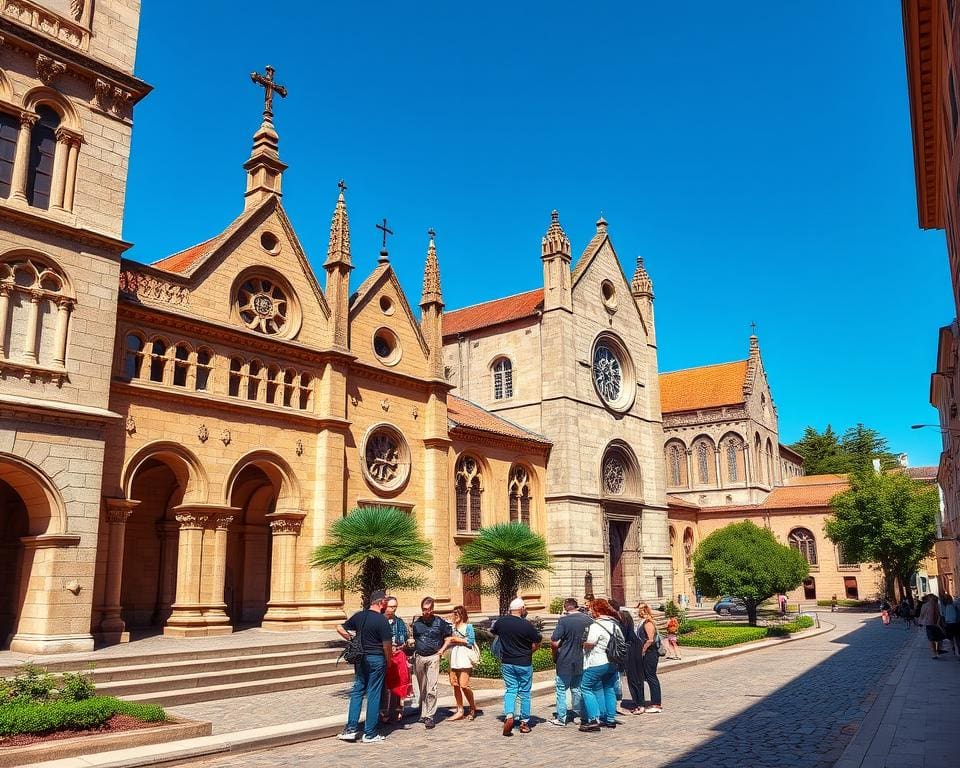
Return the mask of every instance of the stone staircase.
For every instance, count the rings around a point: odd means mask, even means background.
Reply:
[[[89,670],[98,693],[128,700],[154,703],[170,706],[253,695],[277,691],[347,683],[353,681],[353,666],[344,662],[336,663],[342,648],[336,641],[310,641],[233,647],[147,653],[141,655],[100,658],[91,665],[90,660],[45,660],[39,657],[33,661],[52,673],[72,672]],[[13,677],[20,671],[20,666],[0,666],[0,677]]]

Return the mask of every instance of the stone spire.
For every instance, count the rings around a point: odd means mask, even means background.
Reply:
[[[643,257],[638,256],[635,271],[633,275],[631,283],[632,293],[635,298],[648,297],[653,300],[653,290],[652,281],[644,265]]]
[[[560,224],[558,211],[553,210],[551,214],[551,222],[542,240],[542,259],[544,280],[544,311],[548,312],[554,309],[564,309],[572,312],[571,279],[570,271],[571,255],[571,247],[569,239]]]
[[[265,98],[263,115],[261,124],[253,137],[253,146],[250,157],[243,166],[247,173],[247,184],[245,196],[245,210],[255,206],[271,195],[280,196],[282,175],[287,167],[279,158],[278,135],[272,121],[273,116],[272,101],[274,93],[284,98],[287,94],[286,88],[276,83],[273,78],[274,71],[272,67],[266,66],[267,77],[251,72],[253,82],[265,88]]]
[[[553,210],[551,214],[551,222],[546,233],[542,239],[542,257],[546,258],[557,255],[561,256],[566,255],[568,262],[571,257],[571,246],[568,238],[559,222],[559,215],[557,210]]]
[[[331,223],[327,257],[324,268],[331,265],[342,264],[352,268],[351,257],[349,223],[345,200],[346,183],[341,179],[338,185],[340,191],[335,207]]]
[[[350,273],[353,268],[351,261],[349,224],[345,200],[346,185],[342,180],[338,183],[339,193],[332,218],[327,258],[323,266],[327,274],[325,295],[331,312],[330,326],[331,342],[335,347],[346,348],[347,344],[349,311],[349,289]]]
[[[435,244],[435,232],[432,228],[428,230],[429,240],[423,280],[423,289],[420,304],[421,308],[431,304],[443,306],[439,268]]]
[[[597,234],[607,234],[608,223],[601,213],[599,218],[596,223]]]

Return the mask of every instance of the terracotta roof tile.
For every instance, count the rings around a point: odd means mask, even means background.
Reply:
[[[936,481],[939,468],[936,466],[924,466],[920,467],[907,467],[902,470],[913,479],[931,482]]]
[[[666,499],[669,506],[673,506],[691,509],[701,509],[697,504],[688,501],[680,497],[669,494],[667,494]]]
[[[448,337],[533,316],[543,307],[543,288],[470,306],[443,314],[443,336]]]
[[[550,441],[545,437],[529,430],[484,409],[480,406],[470,401],[449,394],[447,399],[448,419],[451,429],[461,426],[469,429],[485,431],[495,434],[549,445]]]
[[[170,272],[179,273],[187,271],[196,263],[204,257],[215,241],[219,239],[218,235],[203,242],[157,261],[152,264],[156,268]]]
[[[668,413],[739,404],[744,402],[743,386],[746,380],[748,365],[747,359],[728,363],[705,366],[660,374],[661,408],[663,413]]]
[[[786,485],[774,488],[760,506],[765,509],[785,509],[801,507],[826,507],[835,495],[848,489],[849,484],[845,475],[814,475],[791,478]]]

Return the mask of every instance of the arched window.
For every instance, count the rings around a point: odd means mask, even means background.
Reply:
[[[163,383],[167,359],[167,345],[162,339],[156,339],[151,343],[149,357],[150,355],[150,380],[154,382]]]
[[[297,375],[296,375],[295,371],[287,369],[284,374],[284,381],[283,404],[286,407],[291,407],[293,402],[294,394],[297,387],[296,382]]]
[[[261,389],[261,377],[263,369],[262,364],[258,361],[250,361],[247,380],[247,396],[247,400],[258,401]]]
[[[729,482],[736,482],[738,479],[738,459],[737,455],[739,450],[739,444],[732,438],[727,441],[725,450],[726,454],[727,472]]]
[[[680,447],[674,444],[669,447],[668,454],[668,464],[670,471],[670,475],[671,485],[680,487],[682,475],[681,471],[682,453]]]
[[[268,366],[266,388],[266,401],[270,404],[278,404],[277,399],[278,387],[282,387],[282,375],[279,366],[275,365]]]
[[[30,142],[26,193],[28,202],[32,206],[45,209],[50,208],[50,198],[52,186],[54,161],[57,143],[56,131],[60,124],[60,117],[50,106],[42,105],[36,109],[40,121],[32,128]]]
[[[65,366],[69,323],[73,304],[67,278],[59,268],[39,256],[17,255],[0,260],[0,360],[61,369]]]
[[[131,333],[126,336],[124,350],[123,377],[127,380],[140,379],[143,360],[144,341],[139,335]]]
[[[18,119],[6,113],[0,112],[0,198],[9,198],[11,192],[17,140],[20,128],[20,123]]]
[[[211,351],[207,349],[200,349],[197,353],[196,361],[197,365],[195,387],[196,391],[205,391],[209,389],[210,383],[210,378],[213,366],[213,355]]]
[[[529,527],[530,523],[530,513],[531,495],[529,474],[523,466],[514,465],[510,472],[508,489],[509,497],[510,522],[520,522]]]
[[[709,446],[705,441],[701,441],[696,444],[696,449],[698,473],[698,479],[701,484],[706,484],[710,482],[709,459]]]
[[[811,532],[804,528],[796,528],[791,531],[788,537],[789,545],[800,552],[811,566],[817,565],[817,559],[816,542]]]
[[[298,406],[300,410],[307,410],[310,402],[312,391],[312,380],[310,374],[302,373],[300,377],[299,386],[299,397]]]
[[[754,483],[759,483],[762,477],[762,454],[761,439],[759,433],[756,433],[755,436],[753,449],[754,449],[753,463],[755,472]]]
[[[243,359],[235,357],[230,360],[230,367],[228,391],[229,395],[235,397],[239,397],[242,379]]]
[[[181,343],[175,347],[174,358],[173,386],[186,387],[190,365],[190,350],[186,345]]]
[[[767,479],[768,485],[774,486],[774,467],[773,446],[771,441],[767,438],[766,445],[766,463]]]
[[[512,397],[513,393],[512,370],[512,364],[510,360],[506,358],[500,358],[493,364],[493,372],[494,390],[493,394],[495,401]]]
[[[456,526],[458,532],[477,532],[481,526],[481,503],[482,489],[480,464],[474,457],[467,455],[462,455],[457,462],[455,470],[456,512]]]

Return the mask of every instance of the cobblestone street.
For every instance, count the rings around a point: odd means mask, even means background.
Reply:
[[[428,732],[421,725],[389,734],[386,741],[377,745],[347,744],[329,739],[190,763],[198,768],[219,768],[275,766],[367,765],[373,760],[416,765],[498,766],[521,759],[523,766],[561,766],[587,748],[590,764],[678,768],[698,765],[738,768],[769,766],[831,767],[855,733],[884,676],[889,673],[907,641],[918,636],[896,624],[884,628],[875,614],[832,614],[823,618],[838,625],[836,630],[814,638],[674,672],[662,677],[665,709],[661,716],[624,716],[625,723],[615,731],[582,734],[573,725],[560,730],[543,721],[552,714],[552,698],[535,699],[533,733],[502,738],[496,718],[500,707],[489,706],[476,722],[439,723],[436,729]]]

